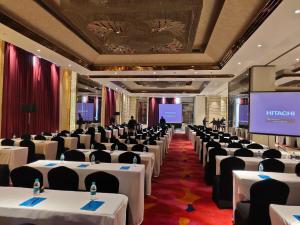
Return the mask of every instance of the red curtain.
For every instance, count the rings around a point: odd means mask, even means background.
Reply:
[[[59,124],[59,69],[56,65],[37,57],[30,53],[11,44],[6,43],[5,48],[4,69],[3,92],[2,122],[1,127],[3,137],[11,137],[14,133],[18,136],[26,133],[36,134],[44,131],[51,132],[58,130]],[[24,104],[34,104],[36,107],[36,112],[28,113],[22,112],[21,107]]]
[[[157,125],[159,122],[159,104],[175,104],[175,98],[156,98],[152,97],[149,99],[148,116],[148,125],[149,127],[155,125]]]
[[[109,125],[110,123],[110,119],[114,114],[116,111],[116,104],[115,93],[112,89],[108,88],[106,88],[106,98],[105,115],[105,125]]]

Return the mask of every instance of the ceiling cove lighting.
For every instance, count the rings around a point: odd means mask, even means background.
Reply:
[[[38,49],[37,48],[37,52],[40,52],[42,50]]]
[[[300,14],[300,9],[296,9],[295,12],[295,14]]]
[[[262,47],[262,44],[258,44],[257,46],[258,48]]]
[[[240,65],[243,63],[239,62],[236,64]]]
[[[296,61],[299,62],[300,60],[299,58],[296,58]]]

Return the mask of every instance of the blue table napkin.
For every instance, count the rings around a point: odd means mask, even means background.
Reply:
[[[299,221],[300,221],[300,215],[292,215]]]
[[[49,163],[44,166],[51,167],[57,165],[56,163]]]
[[[271,179],[271,177],[266,175],[258,175],[260,178],[265,180],[266,179]]]
[[[120,170],[129,170],[130,168],[130,166],[122,166],[121,165]]]
[[[81,210],[94,211],[95,211],[105,203],[102,201],[89,201],[88,203],[81,208]]]
[[[47,199],[46,198],[38,197],[35,197],[31,198],[28,200],[20,204],[20,206],[33,207],[43,201]]]
[[[81,164],[77,167],[84,168],[85,168],[89,166],[89,164]]]

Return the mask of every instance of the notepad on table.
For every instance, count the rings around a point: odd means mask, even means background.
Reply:
[[[258,175],[260,178],[265,180],[266,179],[271,179],[271,177],[266,175]]]
[[[49,163],[44,166],[51,167],[57,165],[56,163]]]
[[[85,168],[89,166],[88,164],[81,164],[77,167],[84,168]]]
[[[89,201],[88,203],[81,208],[81,210],[94,211],[95,211],[105,203],[102,201]]]
[[[130,168],[130,166],[121,166],[120,169],[123,170],[129,170]]]
[[[20,204],[20,206],[33,207],[38,204],[45,200],[46,200],[46,198],[38,197],[34,197],[32,198],[31,198],[28,200]]]

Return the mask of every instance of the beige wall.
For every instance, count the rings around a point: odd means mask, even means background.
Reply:
[[[219,118],[220,120],[223,116],[227,121],[227,97],[215,96],[208,96],[206,102],[207,102],[206,107],[206,113],[207,119],[209,122],[212,121],[213,118],[217,119]]]
[[[262,67],[258,66],[256,67],[252,67],[250,70],[250,91],[275,91],[275,80],[276,76],[275,72],[275,67],[270,66],[266,66]],[[250,134],[250,138],[254,141],[265,145],[269,145],[270,147],[274,147],[275,145],[275,136],[267,135]]]
[[[204,118],[206,115],[206,97],[204,96],[196,96],[194,100],[194,124],[199,125],[201,124],[202,126],[202,122]]]
[[[129,120],[131,116],[135,116],[133,117],[136,118],[137,102],[136,97],[130,97],[130,101],[129,106],[130,107],[129,110],[129,119],[128,117],[127,123],[128,121]]]
[[[122,102],[121,119],[121,123],[128,122],[130,118],[130,97],[128,95],[124,94],[122,94]]]
[[[60,109],[59,126],[59,130],[70,130],[70,117],[71,99],[71,85],[72,71],[71,71],[67,69],[61,69],[60,72]]]
[[[71,74],[71,83],[70,104],[70,130],[75,130],[76,128],[76,112],[77,94],[77,73],[73,72]]]

